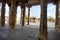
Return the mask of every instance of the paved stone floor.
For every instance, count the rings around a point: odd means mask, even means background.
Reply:
[[[38,29],[35,29],[27,27],[22,27],[24,28],[20,27],[20,28],[13,31],[8,31],[10,30],[3,28],[5,27],[0,27],[0,40],[38,40]]]
[[[57,31],[52,28],[52,30],[49,30],[48,33],[48,40],[60,40],[60,32]]]
[[[23,27],[17,27],[20,28],[13,31],[10,31],[4,27],[0,27],[0,40],[38,40],[38,34],[39,36],[38,32],[39,34],[38,28],[25,27],[21,28]],[[60,32],[55,31],[55,29],[53,28],[48,28],[48,40],[60,40]]]

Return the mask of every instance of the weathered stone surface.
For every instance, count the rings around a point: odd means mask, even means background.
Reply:
[[[6,40],[4,39],[9,40],[38,40],[38,30],[31,28],[27,27],[23,28],[20,26],[20,29],[17,29],[13,31],[9,31],[8,29],[0,28],[0,34],[1,40]]]
[[[9,16],[9,24],[10,30],[15,30],[16,18],[17,10],[17,6],[15,5],[15,1],[13,0],[11,0],[11,3]]]
[[[43,40],[47,40],[47,0],[43,0],[39,2],[42,2],[40,3],[41,7],[41,15],[40,22],[40,26],[39,33],[40,31],[39,35],[39,39]]]
[[[1,15],[1,26],[5,26],[5,2],[3,0],[2,4]]]
[[[28,7],[28,23],[27,23],[29,26],[30,18],[30,7]]]
[[[60,19],[59,15],[60,17],[59,8],[59,3],[57,3],[56,6],[56,18],[55,27],[57,31],[60,31]]]
[[[38,40],[39,30],[38,28],[33,28],[33,26],[26,26],[24,27],[20,26],[16,26],[16,28],[19,27],[19,28],[13,31],[9,31],[7,28],[6,30],[7,26],[4,27],[0,27],[0,40]],[[54,29],[56,28],[50,27],[48,27],[48,40],[60,40],[60,32],[58,32]],[[36,27],[38,27],[37,25]],[[35,27],[35,26],[34,25],[34,27]]]

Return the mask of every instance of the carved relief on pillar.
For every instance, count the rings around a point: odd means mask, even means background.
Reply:
[[[39,38],[42,40],[47,40],[47,0],[42,0],[40,1],[41,9],[41,13],[40,24],[39,34]]]
[[[55,23],[56,26],[55,27],[57,31],[60,31],[60,14],[59,10],[60,6],[59,5],[59,1],[57,5],[56,3],[56,25]]]
[[[12,0],[11,3],[9,16],[9,26],[11,30],[14,30],[15,28],[16,19],[17,7],[14,0]]]
[[[23,11],[22,16],[22,26],[24,26],[25,22],[25,0],[23,0],[21,3],[22,13]]]
[[[55,25],[59,24],[58,23],[59,17],[59,4],[56,4],[56,24]]]

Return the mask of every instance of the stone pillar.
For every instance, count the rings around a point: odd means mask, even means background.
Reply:
[[[2,5],[1,16],[1,26],[5,26],[5,2],[2,0]]]
[[[15,30],[15,27],[16,19],[17,7],[15,4],[15,0],[11,0],[11,4],[9,16],[9,29],[11,30]]]
[[[22,26],[24,26],[25,22],[25,6],[23,10],[22,21]]]
[[[47,0],[42,0],[40,1],[41,9],[41,15],[40,24],[39,35],[39,40],[47,40]]]
[[[59,7],[59,3],[57,3],[56,6],[56,18],[55,27],[57,31],[60,31],[60,18]]]
[[[27,25],[29,25],[30,19],[30,7],[28,7],[28,21]]]
[[[22,7],[21,5],[23,13],[22,14],[22,26],[24,26],[25,22],[25,0],[22,2]]]
[[[21,6],[21,15],[20,20],[20,24],[22,24],[22,18],[23,10]]]

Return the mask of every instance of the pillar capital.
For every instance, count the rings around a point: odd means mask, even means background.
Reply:
[[[33,6],[29,5],[28,4],[27,8],[31,8]]]
[[[8,3],[9,8],[11,5],[11,3]]]
[[[25,8],[25,4],[21,4],[21,9],[24,9]]]

